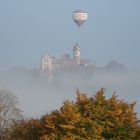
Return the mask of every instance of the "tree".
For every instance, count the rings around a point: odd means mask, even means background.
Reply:
[[[17,123],[15,127],[13,127],[13,131],[11,136],[9,140],[20,140],[25,140],[23,139],[30,140],[44,140],[132,140],[139,139],[140,133],[140,128],[139,128],[137,116],[134,110],[135,103],[128,103],[123,100],[119,100],[114,93],[110,99],[106,99],[104,93],[104,89],[100,89],[94,96],[89,96],[85,93],[80,93],[82,92],[77,91],[77,97],[75,102],[68,100],[64,102],[62,107],[58,110],[53,111],[49,114],[44,115],[41,119],[37,120],[32,119],[28,121],[24,121],[23,123]]]
[[[5,89],[1,89],[0,92],[0,137],[2,140],[6,131],[16,120],[21,119],[21,117],[22,117],[20,108],[18,108],[18,101],[16,97],[17,96],[15,96],[9,91]]]
[[[110,139],[114,140],[119,139],[126,140],[130,139],[135,139],[135,137],[138,133],[139,128],[137,123],[137,118],[136,114],[134,110],[135,102],[130,104],[122,100],[118,100],[116,95],[114,93],[110,99],[106,99],[104,93],[104,89],[100,89],[94,96],[90,97],[87,94],[78,92],[77,90],[77,97],[76,102],[65,101],[60,109],[61,110],[54,111],[50,114],[45,115],[42,119],[42,123],[44,135],[41,140],[54,139],[59,139],[84,140],[101,140]]]
[[[22,119],[22,120],[16,122],[12,127],[8,137],[7,136],[6,140],[39,140],[39,139],[41,136],[40,132],[41,128],[40,121],[36,119],[29,119],[31,120],[26,119]]]

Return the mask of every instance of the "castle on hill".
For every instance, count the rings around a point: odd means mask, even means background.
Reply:
[[[45,73],[48,72],[52,72],[58,69],[60,69],[75,67],[86,67],[91,66],[90,61],[89,59],[81,59],[80,55],[81,53],[80,46],[78,44],[74,44],[76,45],[73,48],[73,58],[71,58],[69,54],[65,54],[61,56],[63,57],[60,58],[57,58],[48,54],[44,54],[46,55],[42,56],[41,61],[41,72]]]
[[[80,47],[78,44],[75,44],[74,48],[73,46],[73,57],[71,58],[69,54],[63,54],[61,58],[57,58],[48,54],[45,54],[41,59],[41,69],[40,67],[41,73],[46,75],[49,82],[53,82],[61,84],[67,84],[68,85],[74,82],[76,82],[75,85],[77,85],[77,81],[80,81],[80,85],[81,84],[85,85],[85,83],[87,84],[91,81],[93,73],[94,68],[95,68],[94,64],[91,64],[89,59],[83,59],[80,57],[81,51]],[[68,79],[66,80],[64,79]],[[63,82],[65,81],[65,83]]]

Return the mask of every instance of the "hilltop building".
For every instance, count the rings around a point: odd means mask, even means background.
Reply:
[[[88,59],[82,59],[80,55],[81,54],[81,50],[79,45],[78,44],[74,44],[76,45],[73,48],[73,57],[71,58],[69,54],[63,54],[61,58],[57,58],[48,54],[45,54],[41,59],[41,73],[45,75],[50,83],[56,83],[65,85],[69,85],[75,82],[75,85],[85,85],[91,83],[94,69],[95,69],[95,65],[90,63],[90,60]],[[81,82],[78,82],[79,81]]]
[[[56,58],[48,54],[46,54],[42,57],[41,62],[41,72],[51,72],[59,68],[59,69],[62,68],[74,67],[79,66],[85,66],[85,67],[89,65],[90,64],[90,60],[88,59],[81,59],[80,54],[81,52],[80,47],[77,43],[73,48],[73,58],[71,58],[69,54],[66,54],[62,55],[62,58]]]

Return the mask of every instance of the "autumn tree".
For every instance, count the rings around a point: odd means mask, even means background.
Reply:
[[[104,89],[99,90],[97,94],[89,98],[87,94],[79,93],[81,92],[77,91],[77,98],[76,102],[65,101],[63,105],[60,109],[59,111],[55,111],[53,112],[49,115],[45,115],[42,119],[44,128],[46,131],[44,135],[46,136],[43,136],[47,138],[58,139],[65,139],[65,137],[73,139],[85,140],[100,139],[98,140],[112,139],[116,140],[117,139],[127,140],[130,139],[134,139],[138,129],[137,122],[136,124],[137,118],[136,114],[134,111],[135,102],[130,104],[122,100],[118,100],[116,95],[113,95],[110,99],[106,99],[104,93]]]
[[[41,132],[40,134],[41,130],[42,132],[40,122],[38,119],[24,119],[20,120],[14,123],[14,124],[10,130],[8,137],[7,136],[6,140],[39,140],[41,136]]]
[[[140,140],[140,120],[137,121],[138,127],[136,134],[135,139],[136,140]]]
[[[5,139],[3,138],[7,129],[17,120],[22,118],[20,117],[22,117],[20,108],[18,106],[18,101],[16,97],[17,96],[15,96],[9,91],[5,89],[1,89],[0,92],[0,138],[1,140]]]
[[[18,140],[33,140],[30,138],[34,137],[34,140],[132,140],[139,139],[140,130],[137,122],[138,122],[137,116],[134,110],[135,102],[130,104],[123,100],[119,100],[114,93],[111,98],[107,99],[105,97],[105,93],[104,89],[100,89],[96,94],[92,96],[88,96],[88,94],[77,91],[77,96],[76,101],[70,101],[68,100],[64,102],[62,107],[58,110],[53,111],[49,114],[44,115],[41,119],[34,121],[31,119],[30,121],[26,121],[22,124],[19,123],[15,128],[19,128],[14,130],[13,131],[12,140],[16,140],[14,136],[18,136]]]

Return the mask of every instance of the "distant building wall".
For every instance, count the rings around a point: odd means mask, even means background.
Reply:
[[[47,54],[43,56],[41,60],[41,70],[44,70],[42,71],[46,70],[51,71],[52,69],[52,60],[51,56],[50,56]]]

